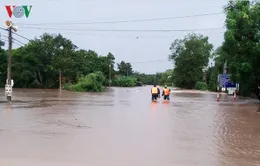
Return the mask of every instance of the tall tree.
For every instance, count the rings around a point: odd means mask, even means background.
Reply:
[[[15,82],[14,86],[22,88],[59,88],[59,71],[61,71],[63,76],[63,83],[76,83],[78,79],[91,73],[95,73],[99,71],[107,78],[109,74],[109,65],[114,65],[114,56],[110,53],[106,56],[99,56],[95,51],[91,50],[76,50],[77,47],[69,40],[60,35],[43,34],[40,38],[30,41],[27,45],[18,49],[13,49],[13,60],[12,66],[13,70],[12,75]],[[0,57],[2,57],[0,61],[2,69],[0,73],[1,85],[4,86],[6,77],[6,69],[7,61],[6,63],[7,56],[6,51],[0,48]],[[114,70],[112,70],[112,74],[114,74]]]
[[[24,56],[21,60],[24,58],[30,67],[28,71],[32,72],[33,81],[29,83],[28,87],[39,87],[44,88],[59,87],[59,71],[62,71],[65,77],[70,72],[74,72],[70,70],[73,69],[73,64],[72,55],[73,51],[77,48],[71,41],[67,39],[62,37],[61,35],[57,35],[43,34],[40,39],[36,39],[32,41],[27,45],[23,48],[17,51],[17,62],[19,63],[19,56]],[[15,70],[18,77],[20,70]]]
[[[173,74],[173,70],[171,69],[166,70],[165,72],[161,73],[161,76],[159,82],[160,85],[169,84],[167,85],[172,85],[173,79],[172,78]]]
[[[225,8],[226,15],[226,24],[227,30],[225,33],[225,40],[223,44],[223,51],[227,54],[222,58],[225,58],[228,62],[229,71],[231,72],[233,81],[240,82],[240,93],[245,96],[249,96],[253,92],[257,95],[259,100],[260,100],[260,62],[260,23],[260,2],[254,1],[244,0],[246,1],[230,1]]]
[[[121,61],[118,65],[117,63],[118,69],[118,73],[121,75],[128,76],[132,74],[133,74],[132,65],[129,63],[127,63],[123,61]]]
[[[172,44],[170,48],[171,52],[169,59],[174,62],[175,66],[174,71],[174,75],[173,82],[174,80],[174,85],[181,88],[186,88],[190,89],[194,88],[195,85],[197,81],[201,81],[203,78],[203,68],[208,65],[210,55],[212,48],[213,50],[213,45],[208,42],[208,37],[205,37],[199,34],[200,35],[192,34],[188,34],[188,35],[183,38],[185,39],[176,39]]]
[[[209,90],[214,91],[216,91],[218,86],[218,79],[217,81],[218,74],[223,73],[224,67],[225,59],[224,57],[226,56],[224,51],[223,50],[222,46],[219,46],[211,55],[211,59],[213,59],[215,63],[215,65],[214,66],[210,66],[206,72],[206,82],[208,85]]]
[[[115,73],[116,73],[114,68],[115,66],[115,58],[113,54],[109,52],[107,56],[106,56],[108,60],[109,66],[109,70],[110,70],[108,74],[108,82],[109,80],[110,79],[114,79],[115,75]],[[109,78],[109,73],[110,75],[111,78]]]

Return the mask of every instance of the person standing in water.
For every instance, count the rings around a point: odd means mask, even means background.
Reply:
[[[152,86],[151,92],[152,96],[152,101],[157,100],[158,96],[158,92],[159,92],[157,87],[155,84],[153,88]]]
[[[167,86],[168,85],[165,85],[162,93],[162,96],[164,96],[164,100],[170,100],[170,96],[169,98],[171,91]]]

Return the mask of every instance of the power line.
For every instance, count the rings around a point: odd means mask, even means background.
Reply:
[[[1,38],[0,40],[3,41],[9,42],[8,41],[7,39],[3,39]]]
[[[206,30],[221,29],[223,28],[206,28],[204,29],[191,29],[187,30],[189,29],[183,30],[185,29],[173,30],[86,30],[89,31],[143,31],[141,32],[146,31],[159,31],[163,32],[176,31],[193,31]],[[136,35],[138,36],[118,36],[121,37],[130,37],[138,39],[140,38],[149,37],[147,36],[140,36]],[[12,32],[16,35],[23,38],[24,39],[29,40],[27,41],[31,41],[31,40],[22,35],[19,34],[15,32]],[[24,45],[26,45],[26,44],[18,40],[13,38],[16,41]],[[99,34],[86,34],[88,35],[99,36],[101,35]],[[154,37],[163,37],[164,36],[151,36],[150,37]],[[2,36],[9,38],[7,36],[3,35]],[[84,35],[83,33],[79,33],[79,34]],[[135,63],[140,63],[138,62],[132,62]],[[220,34],[219,32],[215,34]],[[65,30],[69,30],[67,29],[62,29]],[[101,34],[102,37],[104,35],[102,34]],[[174,37],[175,36],[171,36],[169,37]],[[222,35],[222,33],[223,33],[225,32],[221,32]],[[47,28],[42,28],[45,29]],[[83,30],[85,29],[80,29]],[[70,32],[73,33],[75,32]],[[166,37],[165,35],[164,38],[165,37]],[[170,36],[167,36],[168,37]]]
[[[15,44],[21,47],[23,47],[25,46],[16,42],[12,42]]]
[[[21,44],[26,45],[26,44],[14,38],[11,38],[17,42],[19,42]],[[1,37],[6,37],[8,40],[8,36],[4,35],[1,34]]]
[[[65,33],[67,34],[68,33],[76,34],[82,36],[84,35],[89,36],[106,37],[111,37],[128,38],[133,38],[137,39],[146,38],[166,38],[168,37],[173,38],[177,36],[167,35],[118,35],[110,34],[112,35],[106,34],[92,34],[81,32],[66,31]],[[226,32],[224,31],[225,32],[221,31],[223,32],[212,33],[212,32],[204,34],[207,35],[216,35],[223,34]],[[64,33],[60,31],[59,33],[63,34],[61,33]]]
[[[23,45],[27,45],[26,44],[14,38],[11,39],[16,40],[14,41],[18,42]]]
[[[14,34],[25,39],[29,41],[31,41],[31,40],[22,35],[19,34],[15,32],[12,33]],[[2,30],[8,31],[7,30],[1,27],[0,28]]]
[[[68,28],[50,27],[33,27],[27,26],[29,27],[24,27],[22,28],[31,29],[48,30],[63,30],[86,31],[91,31],[108,32],[180,32],[193,31],[197,31],[214,30],[223,29],[223,27],[216,28],[212,28],[196,29],[152,29],[154,30],[150,29],[82,29]]]
[[[139,19],[125,20],[109,21],[90,22],[84,22],[68,23],[38,23],[32,24],[20,23],[20,25],[69,25],[74,24],[72,25],[81,24],[103,24],[120,23],[136,22],[140,22],[157,21],[169,20],[185,18],[196,17],[207,16],[211,15],[215,15],[224,14],[223,12],[216,12],[214,13],[208,13],[193,15],[182,16],[172,17],[167,17],[155,18]]]
[[[23,47],[24,45],[14,42],[13,43],[19,46]],[[0,41],[3,41],[8,42],[8,40],[6,39],[2,39],[1,37]]]
[[[0,27],[1,30],[3,30],[7,31],[7,29]]]
[[[19,34],[15,32],[12,33],[14,34],[29,41],[31,41],[31,40],[27,38],[22,35]]]
[[[149,38],[169,38],[167,37],[173,38],[177,36],[166,35],[168,36],[160,35],[140,35],[142,36],[138,35],[116,35],[110,34],[112,35],[106,34],[91,34],[84,32],[69,31],[65,31],[65,33],[70,33],[79,35],[83,36],[82,35],[92,36],[103,37],[110,37],[127,38],[132,38],[136,39]],[[224,34],[225,32],[226,31],[222,32],[214,33],[210,32],[210,34],[204,34],[207,35],[213,35]],[[59,34],[60,32],[62,35],[62,31],[59,30]],[[31,41],[30,39],[26,38],[26,40]],[[17,34],[19,36],[23,36],[18,34]],[[23,38],[25,38],[24,35]]]

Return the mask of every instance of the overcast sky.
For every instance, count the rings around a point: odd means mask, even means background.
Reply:
[[[20,27],[18,33],[30,39],[40,36],[45,32],[52,33],[60,33],[65,37],[73,41],[79,48],[95,50],[99,55],[105,55],[109,52],[114,54],[117,62],[123,60],[127,62],[132,62],[133,69],[140,72],[149,73],[162,72],[174,66],[167,59],[170,52],[169,48],[172,42],[178,38],[182,38],[192,30],[183,32],[175,31],[166,32],[162,31],[151,32],[143,31],[86,31],[89,30],[173,30],[207,29],[194,32],[209,36],[209,41],[213,44],[215,48],[223,42],[225,14],[210,15],[198,17],[191,17],[167,20],[163,20],[138,22],[102,23],[97,24],[96,22],[145,19],[190,16],[203,14],[223,12],[223,6],[227,4],[227,0],[132,0],[54,0],[0,0],[0,20],[3,24],[9,17],[4,5],[33,5],[31,12],[28,18],[17,18],[13,17],[10,19]],[[25,44],[29,41],[17,36],[14,37]],[[2,29],[0,34],[7,35]],[[65,23],[79,23],[77,24],[63,24]],[[81,24],[91,22],[93,24]],[[76,30],[84,28],[86,30]],[[3,35],[1,39],[6,39]],[[41,25],[38,23],[47,23]],[[37,25],[28,25],[30,24],[39,24]],[[212,28],[220,28],[218,29],[210,29]]]

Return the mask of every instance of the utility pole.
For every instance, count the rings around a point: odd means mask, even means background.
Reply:
[[[12,69],[11,71],[12,64],[11,66],[12,62],[11,63],[12,59],[12,30],[17,31],[17,28],[19,27],[12,25],[14,24],[10,21],[6,21],[5,24],[6,24],[6,28],[8,32],[8,61],[7,74],[7,78],[5,88],[5,94],[7,98],[7,100],[10,104],[12,96],[12,90],[13,82],[11,76]]]
[[[12,53],[11,55],[12,47],[12,28],[11,25],[8,29],[8,46],[9,44],[8,49],[8,61],[7,76],[7,84],[6,82],[7,87],[9,94],[8,92],[7,98],[8,102],[11,102],[11,97],[12,93],[11,88],[12,90],[11,81],[11,67]]]
[[[12,53],[11,55],[12,47],[12,29],[11,26],[8,30],[8,35],[9,33],[8,37],[8,41],[9,45],[8,50],[8,72],[7,74],[8,84],[11,84],[11,67]]]

